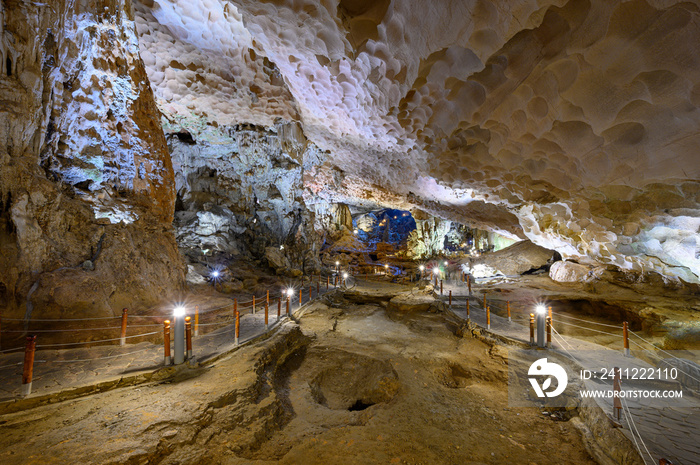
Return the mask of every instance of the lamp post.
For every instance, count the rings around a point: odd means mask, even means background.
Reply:
[[[423,278],[423,274],[425,269],[424,265],[420,265],[419,267],[420,273],[420,279],[422,280]]]
[[[545,339],[546,315],[547,309],[542,305],[538,305],[535,310],[536,316],[536,326],[537,342],[537,346],[544,348],[546,343]]]
[[[185,359],[185,315],[186,311],[184,307],[180,306],[175,308],[173,313],[174,317],[174,364],[178,365],[183,363]]]

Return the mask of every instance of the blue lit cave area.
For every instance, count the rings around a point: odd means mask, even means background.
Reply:
[[[353,464],[696,465],[700,463],[700,10],[697,1],[655,0],[411,0],[88,0],[0,0],[0,464],[319,465]]]

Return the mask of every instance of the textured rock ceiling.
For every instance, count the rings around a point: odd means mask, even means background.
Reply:
[[[300,121],[307,138],[331,154],[325,164],[305,176],[310,192],[329,198],[365,199],[400,208],[418,208],[446,218],[523,237],[568,256],[636,269],[655,270],[696,282],[700,273],[700,130],[700,9],[697,2],[586,0],[455,0],[451,1],[331,0],[143,0],[135,5],[141,53],[168,130],[189,129],[201,142],[216,143],[217,127],[248,122],[271,127],[276,119]]]

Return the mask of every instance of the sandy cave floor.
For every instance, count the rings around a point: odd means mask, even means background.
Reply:
[[[114,463],[329,464],[403,463],[408,464],[496,463],[549,464],[593,464],[575,425],[579,420],[556,421],[533,408],[508,408],[507,398],[505,350],[471,338],[460,338],[440,314],[388,314],[381,306],[345,303],[340,309],[317,303],[304,313],[299,326],[289,323],[272,339],[241,349],[207,368],[183,370],[175,378],[164,382],[126,388],[5,416],[0,419],[0,464]]]

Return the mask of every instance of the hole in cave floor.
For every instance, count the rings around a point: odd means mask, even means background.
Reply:
[[[360,399],[358,399],[353,405],[348,408],[348,411],[362,411],[376,404],[372,403],[365,403]]]

